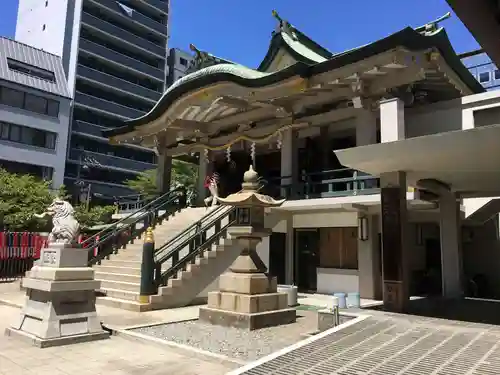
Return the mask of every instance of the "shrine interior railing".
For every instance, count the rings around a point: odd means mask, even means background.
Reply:
[[[380,186],[379,179],[367,174],[348,168],[341,168],[343,169],[328,170],[316,172],[299,174],[296,182],[294,184],[291,176],[284,176],[267,179],[267,183],[262,192],[276,198],[281,197],[293,200],[334,197],[367,194],[374,194],[379,192]]]

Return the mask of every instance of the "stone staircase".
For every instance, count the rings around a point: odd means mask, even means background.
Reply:
[[[139,302],[139,298],[143,240],[137,239],[132,243],[127,244],[126,249],[120,249],[117,255],[111,255],[109,260],[105,258],[100,265],[94,266],[96,280],[101,281],[101,285],[100,292],[106,296],[97,298],[97,303],[134,311],[140,311],[151,310],[151,304],[144,304]],[[198,221],[210,211],[204,208],[185,208],[169,218],[154,229],[155,247],[158,248],[191,225]],[[171,266],[169,263],[164,263],[162,269],[164,270]]]

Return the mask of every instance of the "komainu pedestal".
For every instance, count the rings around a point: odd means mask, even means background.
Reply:
[[[228,232],[236,246],[241,246],[241,253],[227,272],[219,277],[219,291],[208,293],[208,306],[200,308],[199,319],[214,324],[242,328],[252,330],[266,327],[292,323],[296,321],[296,310],[288,307],[287,294],[277,292],[277,280],[266,273],[267,269],[256,251],[257,244],[265,237],[269,235],[270,231],[264,228],[264,208],[282,205],[283,201],[276,201],[269,197],[258,193],[258,176],[251,166],[244,176],[243,190],[224,199],[219,199],[222,204],[232,205],[236,207],[234,226],[229,228]]]
[[[68,244],[54,243],[48,248],[42,250],[40,261],[27,274],[21,283],[26,290],[26,301],[19,318],[11,327],[6,329],[5,335],[19,337],[39,347],[48,347],[108,338],[110,333],[103,331],[96,312],[95,301],[95,290],[100,288],[100,282],[94,279],[94,269],[87,267],[88,253],[86,249],[70,248]]]

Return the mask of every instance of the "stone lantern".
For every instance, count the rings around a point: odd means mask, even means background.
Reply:
[[[220,204],[235,206],[234,224],[227,230],[233,245],[240,248],[240,254],[226,273],[219,277],[219,291],[209,293],[207,307],[200,308],[200,320],[209,322],[213,324],[243,328],[250,330],[295,322],[296,318],[296,310],[288,307],[286,293],[277,293],[277,279],[267,274],[267,268],[257,253],[256,248],[263,238],[270,235],[271,230],[264,227],[265,208],[280,206],[285,200],[278,201],[269,196],[258,193],[259,185],[259,177],[251,165],[249,169],[245,174],[241,192],[230,195],[226,198],[219,198]]]

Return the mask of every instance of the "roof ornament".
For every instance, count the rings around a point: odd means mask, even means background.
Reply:
[[[273,10],[272,13],[273,17],[275,17],[278,21],[278,23],[275,30],[273,34],[282,32],[288,35],[294,40],[299,40],[294,31],[294,28],[289,22],[285,20],[280,17],[276,10]]]
[[[416,28],[415,30],[427,36],[432,34],[439,30],[439,23],[448,19],[451,17],[451,12],[447,12],[446,14],[422,26]]]
[[[224,63],[230,63],[229,61],[219,58],[207,52],[199,50],[193,43],[189,45],[191,51],[193,51],[195,55],[191,61],[186,72],[187,74],[192,73],[203,68]]]

